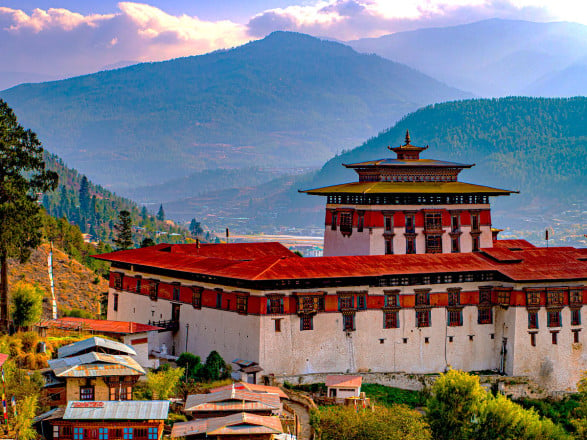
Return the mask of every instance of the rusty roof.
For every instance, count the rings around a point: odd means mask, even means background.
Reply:
[[[83,330],[101,333],[131,334],[162,330],[160,327],[140,323],[124,321],[100,320],[96,319],[69,317],[63,317],[53,320],[48,320],[40,322],[40,326],[70,330]]]
[[[146,374],[143,368],[132,358],[126,355],[113,355],[101,353],[89,352],[78,356],[48,360],[49,366],[57,377],[87,377],[110,376],[141,375]]]
[[[264,393],[277,394],[280,398],[287,399],[288,397],[286,393],[278,387],[261,385],[259,384],[252,384],[244,382],[238,382],[236,383],[211,389],[210,392],[214,392],[227,390],[232,388],[237,389],[244,390],[255,393]]]
[[[120,352],[120,354],[135,355],[137,354],[133,348],[125,344],[115,341],[99,337],[92,337],[58,348],[58,358],[69,357],[92,348],[97,350],[106,349]]]
[[[207,394],[201,394],[189,395],[186,400],[184,411],[258,411],[262,410],[275,411],[281,411],[280,397],[276,394],[262,393],[256,393],[232,387],[231,388],[218,391]]]
[[[278,417],[272,416],[261,416],[242,412],[223,417],[204,419],[198,419],[187,422],[175,423],[172,428],[171,437],[173,438],[204,434],[208,436],[233,435],[238,435],[245,436],[257,434],[279,434],[284,432],[281,423]]]
[[[293,257],[264,257],[247,260],[240,260],[173,254],[161,251],[156,247],[113,252],[95,257],[106,261],[126,263],[169,270],[187,274],[194,273],[230,279],[249,280],[325,279],[334,278],[368,277],[373,276],[496,271],[515,281],[568,280],[579,280],[587,278],[587,266],[586,255],[583,250],[566,247],[537,248],[528,247],[529,242],[505,240],[505,245],[498,240],[494,244],[494,248],[483,248],[480,252],[470,253],[348,256],[301,258],[297,256]],[[241,244],[233,244],[230,255],[234,255],[234,250]],[[511,252],[515,252],[515,259],[512,260]],[[510,257],[506,258],[504,252]]]
[[[518,191],[501,189],[491,187],[456,181],[452,182],[400,182],[378,181],[376,182],[353,182],[299,191],[300,192],[315,195],[346,194],[483,194],[497,196],[518,193]]]
[[[325,382],[327,387],[334,387],[355,388],[359,388],[362,383],[362,376],[337,375],[328,375]]]
[[[165,420],[168,416],[170,402],[167,400],[153,400],[149,401],[69,401],[65,410],[63,417],[64,420],[95,420],[99,421],[104,420]]]

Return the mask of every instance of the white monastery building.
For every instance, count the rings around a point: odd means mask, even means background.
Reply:
[[[513,376],[529,376],[549,391],[573,390],[587,364],[584,303],[587,299],[587,249],[536,247],[523,240],[497,240],[497,230],[492,229],[489,198],[515,192],[457,181],[460,170],[474,166],[419,158],[425,147],[412,146],[408,134],[404,145],[392,149],[398,157],[348,165],[358,173],[359,181],[304,191],[326,197],[324,257],[301,258],[278,243],[177,245],[161,244],[147,248],[113,252],[95,257],[112,262],[107,319],[132,321],[167,328],[159,337],[176,354],[187,350],[204,358],[214,349],[226,359],[246,359],[258,364],[263,374],[352,373],[363,371],[420,374],[444,372],[449,366],[467,371],[494,370]]]

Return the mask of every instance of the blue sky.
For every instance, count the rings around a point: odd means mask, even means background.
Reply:
[[[0,0],[0,52],[2,56],[0,72],[28,72],[55,78],[93,72],[110,66],[131,62],[154,61],[205,53],[218,49],[237,46],[265,36],[275,30],[295,31],[344,41],[427,27],[458,25],[495,17],[536,21],[572,21],[587,24],[587,1],[581,0],[215,0],[147,0],[143,2],[106,0]]]

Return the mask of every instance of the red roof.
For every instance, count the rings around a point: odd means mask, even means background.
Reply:
[[[278,243],[251,243],[220,245],[207,245],[199,250],[193,245],[162,245],[146,248],[115,252],[95,257],[99,259],[211,276],[255,281],[264,280],[330,278],[363,277],[389,275],[486,271],[498,271],[515,281],[522,281],[587,279],[587,258],[583,250],[568,247],[554,248],[538,248],[523,240],[494,241],[494,248],[486,248],[477,253],[386,255],[300,258]]]
[[[109,333],[130,334],[161,330],[160,327],[140,323],[123,321],[101,320],[72,317],[65,317],[54,320],[42,321],[41,326],[64,329],[79,329],[103,333]]]
[[[326,377],[326,386],[329,387],[359,388],[362,383],[362,376],[334,375],[330,375]]]
[[[9,355],[1,353],[0,354],[0,367],[4,364],[7,359],[8,359]]]

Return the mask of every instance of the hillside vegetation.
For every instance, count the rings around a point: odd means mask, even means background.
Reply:
[[[147,63],[54,82],[21,85],[0,93],[19,116],[22,124],[36,131],[46,148],[92,179],[117,190],[134,186],[155,184],[204,169],[219,168],[319,166],[337,151],[355,145],[371,133],[382,129],[405,114],[425,104],[470,96],[403,65],[372,55],[359,54],[347,46],[296,33],[276,32],[263,39],[229,50],[157,63]]]

